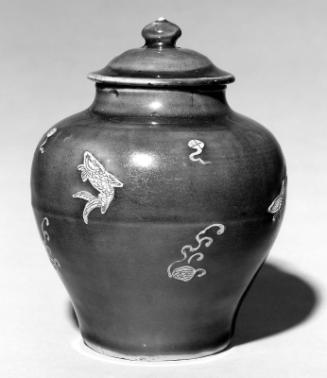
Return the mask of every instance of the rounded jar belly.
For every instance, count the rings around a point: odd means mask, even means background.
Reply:
[[[278,231],[284,208],[286,187],[286,170],[280,147],[270,133],[257,123],[232,111],[226,103],[223,87],[218,91],[152,90],[98,87],[96,99],[91,108],[59,123],[42,138],[34,158],[32,176],[32,200],[36,217],[49,257],[64,283],[74,306],[83,338],[90,347],[103,353],[133,359],[174,359],[191,358],[217,352],[227,347],[232,336],[234,320],[243,295],[265,259]]]

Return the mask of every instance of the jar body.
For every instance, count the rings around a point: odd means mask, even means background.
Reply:
[[[232,336],[234,320],[243,295],[266,257],[278,231],[284,207],[286,171],[283,157],[279,145],[268,131],[255,122],[232,111],[225,101],[223,88],[215,93],[192,90],[154,90],[98,87],[97,97],[91,108],[61,122],[43,138],[35,153],[32,172],[32,200],[37,222],[49,255],[70,295],[84,341],[93,349],[115,356],[136,359],[172,360],[197,357],[217,352],[227,347]]]

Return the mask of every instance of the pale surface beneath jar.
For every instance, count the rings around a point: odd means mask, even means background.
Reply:
[[[325,38],[327,27],[325,20],[326,5],[324,1],[306,2],[277,1],[269,3],[251,0],[225,3],[202,2],[192,8],[189,1],[167,0],[153,4],[143,1],[133,3],[129,1],[111,2],[95,0],[91,2],[32,1],[26,2],[9,2],[3,15],[1,38],[8,53],[1,62],[3,66],[2,89],[3,93],[1,125],[3,138],[1,153],[1,249],[0,282],[1,307],[0,376],[8,378],[56,378],[195,377],[253,378],[306,377],[325,378],[327,367],[326,355],[327,331],[326,230],[327,208],[325,93],[326,89],[325,68],[326,57]],[[132,362],[100,356],[83,345],[72,317],[67,294],[49,260],[37,231],[30,204],[29,173],[31,156],[40,136],[60,118],[89,105],[94,90],[90,81],[84,80],[85,74],[123,48],[142,41],[132,32],[161,14],[184,27],[183,45],[197,47],[209,55],[211,59],[236,74],[238,81],[227,90],[231,106],[269,126],[282,146],[287,160],[289,173],[288,200],[284,222],[267,264],[250,292],[238,319],[234,347],[218,355],[189,361],[157,363]],[[222,35],[204,39],[214,32]]]

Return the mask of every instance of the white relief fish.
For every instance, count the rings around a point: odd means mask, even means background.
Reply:
[[[61,267],[61,265],[57,259],[53,256],[52,251],[49,245],[48,244],[50,241],[50,236],[48,232],[45,228],[46,227],[44,226],[49,227],[50,223],[48,218],[46,217],[45,216],[42,220],[41,225],[41,231],[44,245],[46,249],[50,261],[56,270],[59,270]]]
[[[194,267],[190,265],[193,259],[200,261],[204,259],[204,254],[198,251],[203,245],[207,248],[211,246],[214,240],[213,238],[205,235],[209,229],[217,228],[216,235],[220,235],[224,233],[226,227],[222,224],[213,224],[208,226],[199,232],[196,236],[197,245],[194,247],[191,245],[186,245],[182,247],[181,252],[183,258],[174,262],[168,266],[167,271],[169,278],[173,278],[182,281],[186,282],[190,280],[195,277],[201,277],[207,274],[205,268],[199,268],[195,269]],[[186,261],[188,265],[179,266],[179,267],[172,269],[175,265],[183,262]]]
[[[49,138],[54,135],[57,131],[57,128],[55,127],[51,129],[47,132],[47,133],[45,138],[41,144],[39,148],[40,152],[43,154],[45,150],[44,147],[47,142],[48,138]]]
[[[268,210],[267,211],[272,214],[273,214],[273,221],[275,221],[278,217],[280,211],[285,201],[286,189],[286,179],[283,179],[280,193],[275,197],[273,201],[268,208]]]
[[[108,209],[110,204],[114,198],[115,191],[114,187],[123,187],[123,183],[118,180],[115,176],[106,171],[102,164],[89,152],[85,150],[83,164],[78,165],[77,169],[81,172],[81,178],[83,182],[89,181],[90,184],[99,192],[98,196],[95,196],[89,192],[85,191],[80,191],[73,194],[73,198],[79,198],[87,201],[83,211],[83,219],[86,225],[88,223],[88,217],[91,211],[92,211],[96,208],[100,208],[101,214],[105,214]]]
[[[205,161],[199,157],[197,155],[201,154],[205,145],[204,142],[201,141],[196,139],[193,139],[188,142],[188,147],[189,147],[196,150],[189,155],[189,159],[194,162],[199,162],[204,165],[208,164],[212,164],[211,163],[210,161]]]

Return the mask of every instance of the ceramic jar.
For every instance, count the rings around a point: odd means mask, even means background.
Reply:
[[[181,32],[178,26],[164,19],[159,19],[143,28],[144,46],[130,50],[115,58],[103,69],[88,76],[97,83],[95,100],[89,108],[58,123],[43,136],[35,152],[32,171],[32,202],[38,226],[50,260],[68,291],[77,316],[81,334],[86,344],[95,350],[109,355],[131,359],[170,360],[193,358],[219,352],[229,345],[238,308],[245,292],[265,260],[279,229],[285,204],[286,170],[281,149],[272,134],[256,122],[233,111],[228,105],[225,95],[226,85],[234,81],[232,75],[218,68],[206,57],[194,51],[176,47],[175,43]]]

